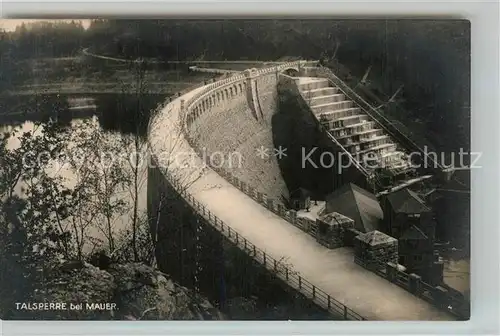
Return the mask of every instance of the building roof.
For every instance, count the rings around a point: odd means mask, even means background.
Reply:
[[[306,189],[301,187],[296,189],[290,193],[290,197],[296,199],[302,199],[306,198],[310,196],[310,192]]]
[[[413,225],[408,229],[401,235],[400,240],[427,240],[428,238],[427,236],[421,229],[414,225]]]
[[[427,212],[431,210],[420,197],[414,192],[408,188],[404,188],[388,195],[387,198],[393,209],[395,213],[402,213],[413,214]]]
[[[380,222],[383,218],[383,212],[377,199],[372,193],[352,183],[348,183],[333,192],[326,197],[326,211],[331,212],[337,212],[346,216],[354,220],[356,229],[362,232],[369,232],[379,229]]]
[[[330,225],[333,226],[340,226],[347,223],[354,222],[354,220],[346,216],[336,212],[332,212],[324,215],[321,215],[319,218],[320,221]]]
[[[370,232],[359,235],[356,238],[370,245],[371,246],[375,246],[383,244],[391,243],[392,244],[398,241],[394,238],[388,235],[377,230],[375,230]]]

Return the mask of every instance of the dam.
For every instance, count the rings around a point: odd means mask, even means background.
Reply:
[[[316,61],[298,61],[226,74],[217,80],[178,94],[159,108],[149,125],[148,141],[152,162],[148,172],[148,210],[150,227],[157,246],[157,258],[160,269],[178,277],[183,285],[201,290],[205,287],[218,287],[216,276],[225,242],[234,246],[290,289],[332,315],[348,320],[451,320],[464,319],[464,303],[439,286],[422,281],[420,276],[400,270],[392,256],[394,239],[380,231],[360,232],[351,227],[332,224],[331,232],[340,233],[335,238],[339,245],[333,248],[320,243],[321,226],[290,207],[291,191],[312,179],[310,187],[316,200],[352,181],[361,187],[380,194],[403,188],[428,177],[429,171],[417,172],[411,170],[406,159],[407,151],[419,149],[379,119],[334,78],[328,70],[318,66]],[[305,172],[296,168],[296,146],[318,146],[339,154],[351,164],[338,173],[328,169]],[[361,159],[368,153],[389,166],[394,173],[396,183],[388,191]],[[290,151],[284,161],[274,150],[280,146]],[[384,254],[375,261],[369,258],[383,250]],[[227,160],[234,152],[239,154],[238,160]]]

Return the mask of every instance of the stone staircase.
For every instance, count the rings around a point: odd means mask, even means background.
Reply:
[[[359,164],[369,172],[376,167],[385,167],[394,175],[399,175],[411,169],[406,153],[399,149],[397,145],[374,120],[336,87],[332,87],[328,79],[313,77],[297,77],[297,81],[301,94],[315,116],[334,138],[350,153]]]

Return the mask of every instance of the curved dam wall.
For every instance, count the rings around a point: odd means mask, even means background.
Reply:
[[[255,261],[256,256],[251,254],[252,244],[234,244],[235,234],[229,227],[216,229],[217,225],[225,225],[198,202],[191,192],[195,193],[199,186],[204,187],[205,183],[197,174],[206,170],[198,163],[191,169],[182,162],[164,160],[167,156],[179,153],[184,154],[193,149],[187,144],[185,136],[187,121],[192,118],[196,105],[207,106],[215,103],[210,90],[219,86],[226,81],[233,84],[238,75],[229,79],[221,80],[184,94],[178,94],[175,99],[170,99],[153,118],[149,126],[148,141],[151,154],[151,163],[148,170],[148,221],[156,248],[155,252],[159,269],[169,274],[182,285],[202,293],[226,312],[231,311],[230,306],[233,299],[257,297],[257,306],[264,312],[262,316],[251,316],[254,318],[276,318],[274,307],[280,306],[282,310],[277,319],[301,319],[308,318],[331,319],[332,315],[302,294],[291,288],[265,266]],[[247,98],[243,83],[237,94],[235,88],[233,95]],[[267,258],[267,267],[283,267],[271,258]],[[250,106],[255,100],[246,103]],[[252,110],[261,108],[252,106]]]
[[[367,317],[401,316],[399,306],[394,302],[388,302],[388,308],[374,314],[373,305],[394,294],[414,309],[423,310],[427,317],[436,317],[436,311],[424,307],[405,292],[399,292],[391,285],[360,267],[345,267],[345,256],[335,254],[318,244],[310,245],[310,238],[298,233],[289,223],[297,225],[291,216],[294,211],[284,211],[283,206],[278,206],[263,194],[252,195],[247,186],[236,182],[231,174],[216,168],[208,168],[204,159],[190,137],[190,128],[200,116],[212,110],[217,103],[237,97],[245,97],[250,114],[256,120],[264,121],[266,112],[258,95],[258,86],[253,78],[288,69],[286,65],[261,70],[256,73],[238,74],[178,95],[154,114],[148,126],[148,148],[151,154],[148,181],[148,218],[156,247],[158,265],[162,271],[170,273],[182,284],[204,293],[223,306],[227,297],[248,296],[258,292],[261,298],[268,298],[279,293],[278,287],[289,297],[303,296],[306,302],[314,310],[319,308],[339,318],[351,320],[363,320]],[[342,290],[346,275],[350,284],[356,278],[357,284],[348,291]],[[379,298],[372,297],[372,286],[380,286]],[[321,259],[327,255],[334,257],[327,268]],[[339,279],[337,270],[339,266],[349,271]],[[286,238],[282,240],[269,240],[272,236]],[[287,286],[270,286],[276,283],[285,283]],[[370,300],[359,299],[366,294]],[[439,319],[447,317],[438,314]]]
[[[187,132],[196,147],[204,152],[212,160],[212,164],[229,171],[232,175],[258,191],[277,200],[288,196],[288,189],[280,169],[278,158],[274,155],[273,116],[277,113],[278,99],[277,85],[278,81],[278,72],[263,73],[257,70],[248,70],[235,81],[219,87],[195,104],[192,112],[187,118]],[[262,156],[258,155],[262,148],[267,155]]]
[[[260,69],[249,69],[228,79],[226,84],[219,85],[190,105],[186,118],[185,130],[192,145],[204,156],[212,168],[219,168],[257,192],[261,193],[278,203],[284,204],[290,192],[300,187],[304,187],[312,192],[314,198],[321,198],[347,182],[353,182],[367,189],[371,188],[365,177],[341,155],[342,150],[335,145],[314,118],[308,106],[299,93],[297,85],[292,78],[284,74],[287,70],[300,72],[304,67],[299,64],[291,64],[278,70]],[[286,149],[283,157],[277,157],[275,150],[281,148]],[[303,161],[308,156],[313,164]]]
[[[282,281],[256,262],[247,254],[218,232],[203,216],[196,212],[174,185],[167,180],[160,169],[151,167],[148,172],[148,205],[149,221],[153,238],[157,242],[156,253],[158,268],[170,276],[183,286],[202,293],[214,304],[232,319],[315,319],[326,320],[339,318],[326,312],[304,296],[290,288]],[[242,308],[232,308],[239,302],[253,302],[255,311],[242,314]]]

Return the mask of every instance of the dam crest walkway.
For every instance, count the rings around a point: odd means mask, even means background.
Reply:
[[[322,307],[344,315],[344,319],[357,320],[437,320],[447,321],[455,319],[452,315],[415,296],[402,288],[384,279],[355,263],[353,249],[344,247],[335,249],[330,249],[321,245],[312,237],[261,205],[238,189],[216,172],[205,165],[182,133],[183,111],[187,102],[197,99],[212,83],[188,92],[173,100],[164,106],[150,124],[148,140],[152,156],[183,154],[183,157],[190,157],[190,161],[173,160],[161,168],[164,175],[190,205],[222,234],[288,284]],[[290,266],[285,269],[280,267],[282,262]]]

